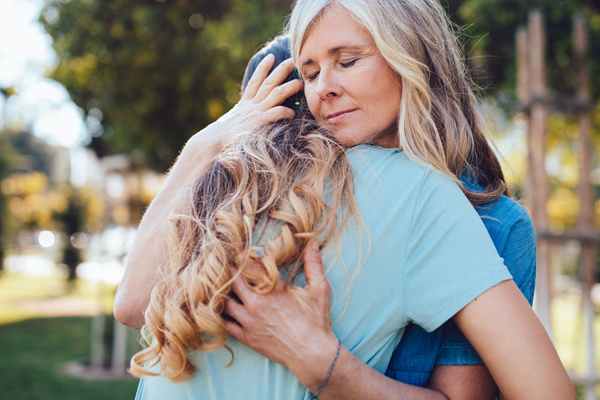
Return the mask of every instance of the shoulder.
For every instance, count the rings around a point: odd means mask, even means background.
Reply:
[[[357,175],[364,179],[371,181],[371,178],[375,178],[385,184],[399,190],[406,192],[407,188],[406,184],[415,184],[423,188],[447,188],[453,191],[461,192],[457,184],[452,180],[425,163],[414,160],[405,153],[398,150],[369,145],[360,145],[347,150],[348,157],[353,168]]]
[[[536,233],[531,219],[526,209],[520,204],[514,200],[505,196],[501,196],[492,208],[479,210],[482,219],[499,254],[512,275],[515,282],[530,304],[532,303],[535,286],[536,262]]]
[[[502,195],[497,199],[486,204],[475,207],[491,237],[500,255],[504,257],[504,251],[513,251],[515,247],[522,247],[527,244],[526,242],[535,244],[535,232],[534,227],[528,212],[520,203],[509,197]],[[483,191],[484,189],[478,185],[476,181],[465,172],[461,177],[462,182],[468,190],[475,191]]]
[[[411,164],[411,162],[405,154],[397,149],[393,149],[370,145],[362,144],[345,150],[352,165],[356,169],[373,168],[380,170],[388,166],[401,166]]]
[[[522,247],[535,242],[535,230],[531,219],[527,211],[523,206],[513,199],[503,195],[496,201],[485,205],[477,209],[478,212],[498,250],[501,255],[508,251],[513,251],[515,246]]]

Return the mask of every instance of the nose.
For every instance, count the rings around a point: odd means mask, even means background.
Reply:
[[[328,68],[324,68],[319,72],[318,82],[317,86],[316,93],[319,98],[324,101],[330,100],[336,97],[338,97],[342,94],[342,90],[336,77],[335,72]]]

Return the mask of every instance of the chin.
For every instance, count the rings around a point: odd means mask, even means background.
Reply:
[[[350,132],[342,130],[332,132],[332,135],[335,140],[342,145],[349,147],[356,146],[360,144],[367,143],[367,138],[363,137],[358,137],[354,132]]]

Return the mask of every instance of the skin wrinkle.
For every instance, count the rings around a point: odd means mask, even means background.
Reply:
[[[455,28],[438,2],[411,0],[400,2],[349,0],[342,3],[334,0],[297,0],[288,27],[291,54],[297,64],[301,61],[299,55],[307,38],[327,13],[348,11],[351,19],[370,34],[374,43],[388,64],[402,82],[402,96],[397,127],[399,147],[414,160],[431,165],[455,181],[475,207],[488,202],[503,194],[509,195],[497,158],[488,147],[485,129],[480,117],[476,98],[470,88],[472,82],[459,55],[460,44],[454,32]],[[460,182],[460,177],[465,170],[475,174],[485,191],[479,192],[469,192]],[[445,81],[435,82],[436,77]]]
[[[361,28],[356,29],[356,24],[347,13],[336,10],[336,12],[327,12],[322,15],[320,23],[312,27],[311,32],[304,43],[300,56],[308,106],[319,123],[330,128],[334,137],[340,142],[347,145],[355,145],[361,143],[374,143],[384,147],[399,147],[395,135],[397,124],[399,106],[402,92],[394,73],[375,47],[369,34]],[[329,124],[326,116],[346,110],[354,110],[341,121],[335,124]],[[357,47],[352,43],[369,43],[359,45],[358,51],[348,51],[348,48]],[[343,68],[342,63],[356,60],[349,68]],[[320,31],[325,29],[331,33],[324,38]]]
[[[373,47],[371,43],[365,43],[367,44],[350,45],[338,46],[334,48],[328,50],[328,55],[333,56],[342,51],[343,50],[347,50],[351,53],[368,54],[368,50],[372,51]],[[315,63],[313,59],[309,58],[309,59],[303,62],[301,66],[300,70],[303,71],[305,66],[314,64]]]

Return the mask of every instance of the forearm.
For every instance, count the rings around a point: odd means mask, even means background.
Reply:
[[[549,399],[564,400],[577,398],[573,384],[569,378],[546,332],[526,300],[512,281],[504,281],[483,293],[455,315],[454,320],[482,358],[503,395],[510,399],[518,400]]]
[[[139,226],[134,243],[129,253],[124,276],[116,294],[114,308],[115,317],[122,323],[136,329],[141,328],[144,322],[144,311],[150,300],[151,291],[156,281],[158,269],[165,259],[167,252],[167,241],[163,229],[169,215],[176,207],[180,200],[184,189],[192,184],[199,176],[216,154],[220,145],[219,134],[222,125],[217,122],[198,133],[188,142],[170,172],[165,184],[148,208]]]
[[[410,385],[394,380],[380,373],[357,358],[348,350],[342,346],[338,357],[328,381],[319,395],[319,400],[334,400],[341,399],[345,400],[386,399],[437,400],[450,400],[442,392]],[[318,391],[327,375],[336,351],[330,348],[329,351],[314,356],[314,360],[303,363],[305,369],[298,368],[294,371],[297,378],[314,394]]]

